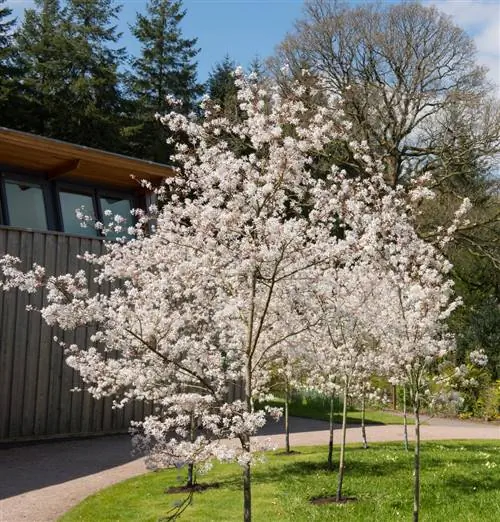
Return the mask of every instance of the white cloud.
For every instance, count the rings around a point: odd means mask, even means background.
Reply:
[[[456,24],[466,30],[470,36],[474,39],[478,53],[478,61],[481,65],[485,65],[489,70],[489,77],[497,86],[498,91],[500,94],[500,3],[496,0],[442,0],[431,2],[442,11],[450,15]]]

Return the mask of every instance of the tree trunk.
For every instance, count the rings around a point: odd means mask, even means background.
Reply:
[[[365,392],[363,388],[362,395],[362,400],[361,421],[361,427],[363,443],[363,447],[364,449],[368,449],[368,445],[366,431],[365,421],[366,403],[366,401]]]
[[[243,518],[244,522],[251,522],[251,479],[250,456],[250,436],[245,436],[242,441],[243,450],[248,453],[245,463],[243,466],[243,480],[244,508],[244,514]]]
[[[406,386],[404,386],[403,389],[403,408],[404,430],[404,447],[407,452],[409,450],[408,437],[408,428],[407,415],[406,394]]]
[[[245,456],[243,467],[243,506],[244,514],[243,518],[244,522],[251,522],[251,470],[250,466],[251,454],[251,445],[250,436],[248,433],[244,433],[240,438],[240,439]],[[249,412],[253,411],[252,390],[251,380],[252,378],[251,359],[249,356],[246,363],[245,374],[244,400],[246,403],[248,413]]]
[[[290,438],[289,415],[290,390],[288,382],[287,381],[285,392],[285,409],[284,413],[285,431],[285,449],[286,453],[291,453],[290,446]]]
[[[397,410],[397,390],[396,385],[393,385],[392,388],[392,407],[394,411]]]
[[[420,420],[419,416],[420,412],[420,403],[419,392],[417,391],[415,395],[414,403],[415,425],[415,438],[414,461],[414,494],[413,517],[413,522],[418,522],[419,518],[420,496]]]
[[[328,456],[328,469],[333,471],[333,453],[334,431],[334,403],[335,395],[333,391],[332,391],[330,399],[329,425],[329,433]]]
[[[190,462],[188,465],[187,483],[187,487],[193,487],[195,483],[194,463]],[[196,438],[196,433],[195,418],[194,414],[191,414],[190,419],[190,442],[193,443]]]
[[[339,464],[338,481],[336,496],[336,501],[339,502],[342,498],[342,488],[344,475],[345,461],[346,430],[347,422],[347,407],[348,387],[348,383],[346,382],[344,387],[343,400],[342,430]]]

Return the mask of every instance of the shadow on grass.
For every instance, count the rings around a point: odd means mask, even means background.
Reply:
[[[500,478],[494,478],[490,476],[473,477],[463,474],[454,474],[454,475],[445,479],[443,483],[444,486],[450,488],[460,491],[462,493],[469,493],[476,491],[500,491]]]

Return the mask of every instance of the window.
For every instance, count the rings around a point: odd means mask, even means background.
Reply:
[[[94,237],[98,236],[98,232],[95,228],[93,223],[95,219],[96,214],[94,206],[94,198],[90,195],[63,191],[59,191],[59,195],[61,211],[62,225],[62,231],[72,234],[84,235]],[[82,214],[91,218],[91,222],[86,227],[82,227],[83,221],[77,218],[77,213],[80,209]]]
[[[100,196],[99,200],[103,216],[102,221],[106,227],[115,216],[118,215],[125,220],[120,225],[122,230],[118,232],[107,232],[106,237],[111,239],[112,238],[122,237],[127,235],[127,229],[134,224],[133,216],[131,215],[132,205],[131,199],[122,199],[115,197]],[[109,216],[105,215],[110,212]]]
[[[44,194],[42,186],[32,183],[10,180],[5,180],[5,187],[6,204],[8,216],[8,223],[10,226],[46,230],[48,227]]]
[[[121,230],[107,232],[105,237],[110,240],[127,236],[128,228],[134,225],[135,220],[130,211],[137,205],[133,195],[127,192],[113,191],[85,185],[46,180],[38,174],[37,176],[18,172],[0,172],[0,224],[16,227],[40,230],[56,230],[71,234],[90,237],[103,237],[102,232],[94,227],[97,220],[107,226],[117,214],[124,220],[113,224],[121,226]],[[81,216],[88,216],[87,224],[82,220]]]

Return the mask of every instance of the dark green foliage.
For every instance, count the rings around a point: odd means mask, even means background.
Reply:
[[[132,72],[128,80],[131,95],[132,119],[131,124],[127,130],[127,137],[130,141],[131,153],[140,157],[161,162],[167,162],[171,151],[166,143],[167,133],[154,116],[163,114],[170,109],[166,97],[171,96],[183,102],[183,110],[186,114],[193,109],[195,100],[202,93],[202,88],[196,81],[196,64],[194,60],[198,52],[196,45],[197,39],[183,39],[179,25],[185,15],[181,1],[150,0],[147,5],[147,11],[145,15],[138,13],[136,23],[131,29],[133,34],[141,44],[141,52],[139,57],[132,61]]]
[[[61,130],[61,137],[68,141],[118,151],[122,148],[119,116],[121,109],[121,95],[118,68],[125,58],[125,50],[115,47],[120,36],[116,31],[115,21],[121,8],[116,6],[112,0],[68,0],[67,16],[64,22],[64,28],[67,32],[72,54],[70,67],[66,74],[66,81],[68,85],[68,117],[65,121],[66,125]]]
[[[17,60],[18,67],[22,72],[22,77],[17,83],[17,95],[21,103],[19,107],[12,107],[11,113],[15,113],[15,128],[50,136],[57,125],[53,117],[57,112],[57,103],[62,97],[64,88],[63,71],[68,68],[68,54],[62,33],[62,13],[58,0],[35,0],[34,8],[25,10],[24,19],[20,28],[15,35],[15,43],[18,51]]]
[[[121,104],[118,69],[120,61],[124,59],[124,50],[114,48],[119,37],[112,23],[120,9],[110,0],[68,0],[62,8],[58,0],[35,0],[35,8],[26,10],[23,22],[15,38],[19,51],[19,61],[23,74],[19,87],[26,111],[18,121],[17,128],[45,136],[118,152],[122,147],[120,138],[119,115]]]
[[[206,90],[208,95],[213,102],[221,107],[224,115],[230,118],[238,118],[238,114],[237,89],[234,80],[234,72],[236,68],[236,63],[227,54],[223,60],[215,65],[210,73],[206,86]]]
[[[0,125],[5,126],[9,126],[12,122],[12,108],[18,104],[17,93],[17,86],[20,73],[16,58],[16,52],[13,43],[12,33],[16,20],[11,17],[13,11],[8,7],[4,6],[6,0],[0,0]]]

